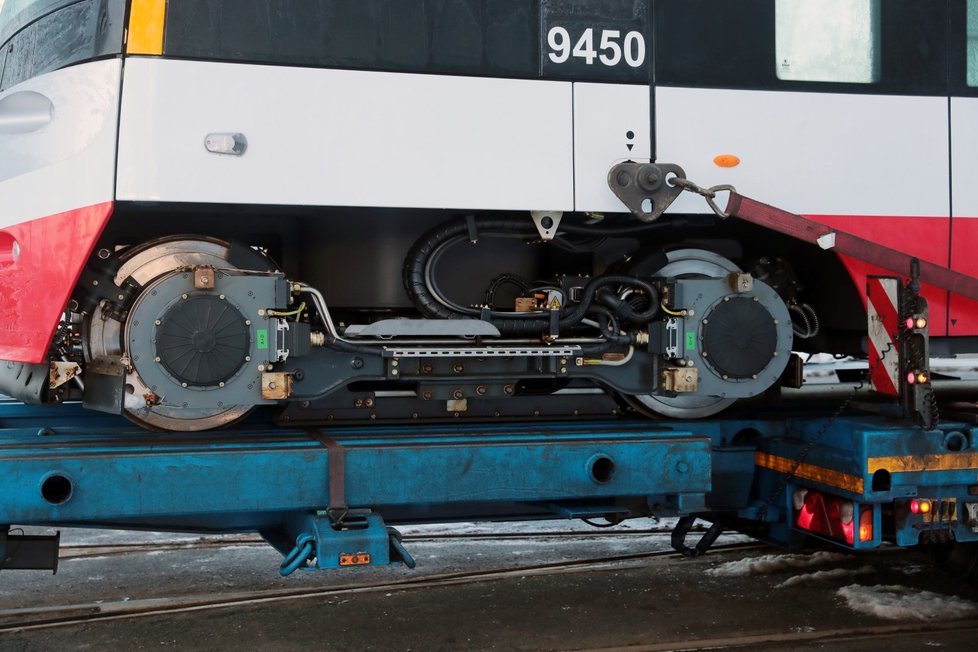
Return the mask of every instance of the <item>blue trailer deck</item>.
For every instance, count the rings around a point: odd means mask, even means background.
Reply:
[[[55,562],[45,561],[57,543],[22,539],[7,529],[19,525],[64,525],[205,532],[257,531],[287,556],[282,570],[410,561],[390,524],[458,520],[505,520],[561,517],[621,519],[650,515],[694,515],[787,546],[798,546],[810,535],[853,549],[877,547],[886,540],[904,546],[932,540],[978,541],[978,456],[973,426],[950,423],[928,430],[882,416],[727,418],[683,422],[638,420],[391,426],[364,428],[285,429],[257,421],[233,431],[178,434],[149,433],[125,421],[64,405],[57,413],[10,402],[0,408],[0,548],[6,568],[50,568]]]

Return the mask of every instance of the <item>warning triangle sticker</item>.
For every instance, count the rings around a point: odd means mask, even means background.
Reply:
[[[548,307],[550,309],[559,309],[560,307],[560,302],[557,297],[555,297],[549,302]]]

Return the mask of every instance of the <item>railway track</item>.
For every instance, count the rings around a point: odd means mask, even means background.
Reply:
[[[873,642],[883,645],[889,639],[899,639],[906,644],[911,637],[928,637],[937,634],[946,635],[958,632],[973,632],[978,630],[978,619],[928,623],[906,623],[895,625],[879,625],[820,630],[813,632],[778,632],[661,643],[583,649],[579,652],[691,652],[703,650],[731,650],[736,649],[759,650],[805,650],[810,645],[831,644],[830,648],[814,647],[810,649],[848,649],[851,644],[866,644]],[[920,640],[919,647],[927,645],[927,640]]]
[[[60,547],[60,556],[62,560],[140,553],[192,550],[221,549],[229,546],[261,548],[267,546],[265,540],[256,535],[242,535],[238,536],[205,537],[195,540],[164,542],[142,542],[111,544],[67,544]],[[543,531],[484,533],[460,533],[404,534],[403,541],[410,543],[456,541],[544,540],[612,538],[617,539],[654,536],[669,537],[672,529],[643,529],[639,530],[590,531]]]
[[[532,575],[587,572],[610,568],[626,568],[656,558],[680,557],[672,550],[604,556],[556,562],[534,564],[512,569],[493,569],[468,572],[453,572],[426,576],[422,578],[391,581],[373,584],[354,584],[325,588],[274,589],[218,594],[101,602],[36,608],[0,610],[0,634],[70,626],[124,619],[143,618],[219,609],[238,608],[320,598],[372,593],[409,590],[492,581]],[[763,544],[751,542],[713,546],[715,551],[743,551],[769,548]]]

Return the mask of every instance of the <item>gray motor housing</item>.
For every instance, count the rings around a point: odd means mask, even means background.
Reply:
[[[664,358],[664,368],[697,369],[696,395],[729,398],[747,398],[764,392],[778,381],[788,363],[793,341],[793,331],[789,313],[783,299],[768,285],[745,274],[732,273],[729,277],[705,279],[674,279],[670,282],[672,306],[681,308],[678,315],[664,314],[658,329],[658,337],[651,340],[650,349]],[[676,395],[661,385],[662,376],[656,394]]]

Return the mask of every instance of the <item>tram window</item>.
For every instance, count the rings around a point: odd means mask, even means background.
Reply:
[[[978,87],[978,0],[968,0],[967,7],[967,19],[966,24],[967,44],[966,49],[967,71],[967,85],[973,87]]]
[[[775,48],[777,77],[782,80],[799,81],[856,83],[874,83],[880,81],[880,0],[775,0]]]
[[[0,46],[4,51],[4,56],[0,57],[0,91],[36,76],[71,64],[89,60],[103,55],[121,52],[124,17],[127,3],[123,0],[6,0],[0,3]]]

